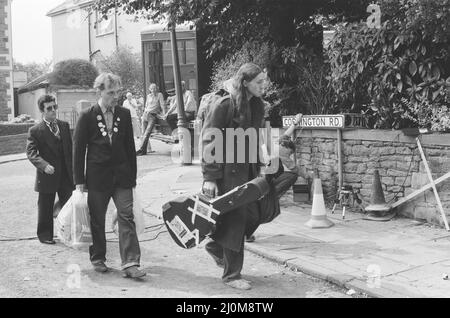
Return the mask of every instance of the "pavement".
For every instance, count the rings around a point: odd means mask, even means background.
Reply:
[[[365,221],[362,213],[347,211],[344,221],[339,208],[334,215],[328,211],[327,217],[336,225],[325,229],[311,229],[303,225],[310,219],[311,203],[294,203],[292,192],[288,192],[281,200],[281,215],[269,224],[261,225],[256,232],[256,241],[245,245],[245,249],[297,271],[331,282],[341,287],[373,297],[387,298],[450,297],[450,280],[444,276],[450,273],[450,233],[444,229],[433,225],[406,218],[396,217],[387,222]],[[149,173],[138,179],[137,191],[145,211],[157,217],[161,217],[162,205],[177,196],[198,193],[202,183],[202,179],[199,163],[188,166],[172,165]],[[26,159],[25,155],[0,156],[0,163]]]
[[[0,164],[3,164],[16,161],[25,160],[27,159],[26,153],[20,153],[18,154],[4,155],[0,156]]]
[[[310,219],[311,203],[294,203],[292,192],[289,192],[280,200],[282,214],[270,223],[260,226],[256,232],[256,242],[245,244],[245,249],[278,263],[312,276],[323,279],[353,291],[365,294],[371,297],[394,298],[450,297],[450,280],[444,278],[444,274],[450,274],[450,234],[445,229],[411,219],[398,217],[386,222],[364,220],[362,213],[347,211],[344,221],[340,209],[334,214],[328,213],[328,218],[335,223],[334,227],[323,229],[311,229],[303,225]],[[178,196],[197,193],[200,189],[202,179],[199,164],[188,166],[180,166],[167,168],[156,171],[139,180],[138,191],[146,194],[140,196],[146,211],[161,218],[161,207],[165,202]]]

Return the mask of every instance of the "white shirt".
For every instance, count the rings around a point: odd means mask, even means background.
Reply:
[[[124,99],[126,100],[123,103],[123,107],[129,109],[131,114],[131,117],[134,118],[138,118],[137,111],[136,112],[137,104],[137,103],[135,99],[131,99],[131,101],[127,100],[129,99]]]
[[[185,112],[194,112],[194,114],[197,110],[197,105],[194,97],[192,92],[188,90],[187,89],[183,95],[183,99],[185,110]],[[176,96],[175,96],[172,102],[171,107],[174,105],[177,105],[177,99]],[[175,113],[173,112],[177,109],[176,106],[172,111],[171,113]]]

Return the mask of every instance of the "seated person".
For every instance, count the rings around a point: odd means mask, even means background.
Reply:
[[[181,84],[182,85],[183,99],[186,117],[186,121],[190,121],[195,119],[195,114],[197,110],[197,107],[195,99],[191,91],[187,90],[185,81],[182,81]],[[178,104],[176,95],[171,100],[169,109],[166,114],[164,118],[172,130],[173,132],[177,127],[178,116],[177,109]]]
[[[277,173],[273,177],[272,183],[273,187],[271,192],[260,200],[261,214],[263,219],[265,219],[263,223],[268,223],[280,214],[278,201],[297,180],[299,174],[299,170],[295,162],[292,157],[296,149],[295,143],[292,141],[291,137],[303,114],[298,114],[294,120],[293,123],[279,139],[278,144],[275,149],[274,153],[278,155],[280,165]],[[246,238],[246,242],[251,242],[255,241],[255,237],[253,233],[247,233]]]

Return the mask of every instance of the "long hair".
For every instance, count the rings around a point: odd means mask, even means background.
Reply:
[[[243,84],[244,80],[248,82],[252,81],[258,75],[263,72],[260,67],[253,63],[247,63],[242,65],[235,76],[233,82],[233,90],[231,93],[234,105],[240,117],[241,125],[245,128],[252,127],[259,128],[264,117],[264,104],[263,99],[255,96],[248,100],[247,89]]]

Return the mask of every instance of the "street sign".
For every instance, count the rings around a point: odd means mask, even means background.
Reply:
[[[344,115],[304,115],[301,119],[299,126],[303,128],[322,128],[335,129],[344,128],[345,124]],[[283,122],[283,127],[287,128],[287,127],[291,126],[295,116],[283,116],[282,120]]]

